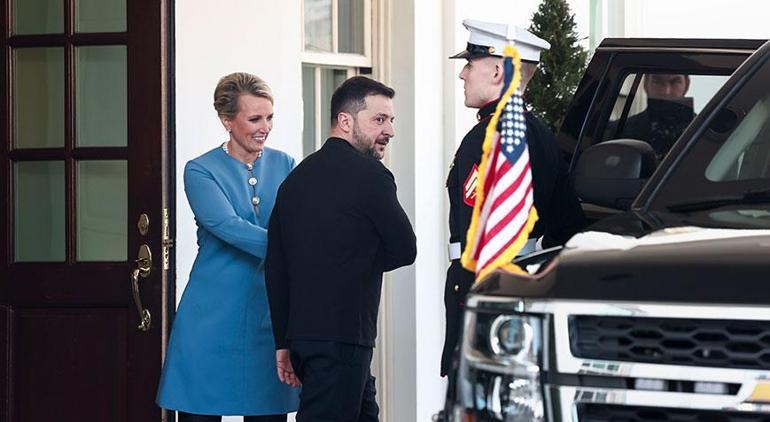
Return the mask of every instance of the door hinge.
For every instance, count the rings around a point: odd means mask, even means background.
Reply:
[[[170,250],[174,245],[174,240],[170,236],[169,212],[168,208],[163,208],[162,223],[162,231],[163,235],[162,242],[162,260],[163,270],[169,270],[170,266]]]

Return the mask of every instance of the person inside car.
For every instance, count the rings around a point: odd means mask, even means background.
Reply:
[[[651,145],[658,160],[663,158],[695,116],[692,104],[692,99],[686,96],[690,86],[690,77],[686,74],[645,74],[643,82],[643,87],[647,96],[647,108],[642,112],[629,117],[621,129],[620,133],[616,133],[619,125],[618,121],[610,122],[607,132],[610,139],[627,138],[642,140]]]

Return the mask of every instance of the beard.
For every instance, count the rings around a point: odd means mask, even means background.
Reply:
[[[376,150],[376,140],[367,136],[361,132],[357,122],[354,122],[352,134],[353,142],[357,150],[367,156],[374,158],[381,161],[384,155]]]

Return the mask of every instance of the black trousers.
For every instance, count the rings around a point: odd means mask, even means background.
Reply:
[[[467,295],[471,287],[475,280],[475,274],[464,269],[459,259],[451,261],[447,274],[444,296],[444,301],[446,313],[445,338],[441,360],[441,376],[450,376],[450,384],[453,384],[451,379],[453,375],[452,366],[453,361],[457,355],[458,349],[458,342],[462,328],[464,311],[464,303]]]
[[[291,361],[296,374],[302,383],[302,390],[300,394],[300,404],[296,419],[297,422],[378,422],[379,408],[376,402],[375,380],[370,371],[373,348],[330,341],[292,341],[290,345]]]
[[[221,416],[202,415],[191,414],[183,412],[178,412],[178,422],[221,422],[222,418]],[[250,416],[244,416],[244,422],[287,422],[287,417],[286,413],[281,415]]]

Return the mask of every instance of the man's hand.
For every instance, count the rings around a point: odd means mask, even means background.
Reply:
[[[277,373],[280,381],[293,387],[300,387],[301,383],[294,372],[294,370],[290,360],[289,349],[280,349],[276,351],[276,361]]]

